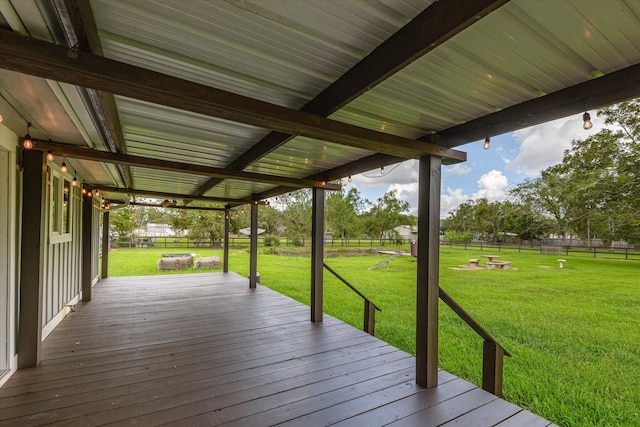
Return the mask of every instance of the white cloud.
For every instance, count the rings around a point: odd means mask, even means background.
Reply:
[[[519,130],[512,134],[515,140],[520,142],[519,152],[513,160],[504,159],[508,163],[506,169],[531,176],[537,176],[541,170],[561,162],[563,157],[564,151],[570,148],[572,140],[583,139],[596,132],[602,127],[603,119],[592,114],[592,120],[594,127],[586,132],[582,127],[581,114],[574,117],[561,119]]]
[[[471,167],[463,163],[457,163],[451,166],[443,166],[443,171],[447,174],[460,175],[464,175],[468,174],[472,171]]]
[[[441,195],[441,201],[440,218],[446,218],[450,212],[456,209],[460,204],[465,202],[471,198],[464,194],[462,189],[458,188],[454,189],[447,187],[446,191],[443,191]]]
[[[401,184],[393,184],[389,187],[387,191],[396,190],[398,199],[409,203],[409,211],[417,210],[418,198],[418,182],[411,182],[413,183]]]
[[[474,193],[472,198],[475,199],[482,198],[486,198],[490,201],[503,201],[507,195],[507,190],[509,186],[507,177],[502,174],[503,173],[494,169],[485,174],[483,174],[477,182],[478,186],[478,192]]]

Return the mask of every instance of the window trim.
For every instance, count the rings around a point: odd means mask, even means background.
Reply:
[[[72,180],[56,168],[50,166],[50,170],[48,182],[49,188],[49,240],[50,244],[56,244],[72,241],[73,219],[73,210],[74,200]],[[68,190],[66,210],[66,230],[64,229],[65,223],[64,213],[65,215],[64,202],[64,196],[65,182],[68,186]],[[57,177],[57,185],[54,185]],[[54,224],[54,217],[57,222]],[[54,216],[54,208],[56,211]]]

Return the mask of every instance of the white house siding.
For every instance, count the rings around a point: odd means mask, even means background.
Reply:
[[[17,281],[17,265],[18,259],[16,250],[19,246],[17,237],[19,228],[16,220],[20,205],[17,187],[20,183],[16,160],[16,145],[18,141],[18,137],[2,124],[0,124],[0,227],[0,365],[0,386],[5,382],[17,367],[16,303]]]
[[[81,264],[82,248],[81,221],[82,195],[79,187],[72,187],[72,215],[71,230],[72,240],[68,242],[52,243],[47,235],[44,240],[43,265],[43,327],[49,322],[79,295],[81,287]],[[43,216],[44,230],[50,230],[50,216],[49,212],[50,206],[50,187],[47,185],[46,198],[46,211]]]

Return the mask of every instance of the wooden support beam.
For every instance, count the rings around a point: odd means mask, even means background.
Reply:
[[[375,336],[375,316],[376,308],[374,304],[367,300],[364,300],[364,331],[373,336]]]
[[[224,209],[225,213],[224,214],[224,226],[223,249],[223,272],[228,274],[229,270],[229,249],[230,219],[230,207],[228,204]]]
[[[126,148],[120,120],[113,94],[96,90],[86,89],[87,94],[95,111],[95,118],[101,127],[103,136],[111,150],[121,153],[126,153]],[[89,0],[64,0],[64,4],[80,50],[103,56],[102,46]],[[123,186],[133,186],[133,181],[129,166],[121,166],[120,174]]]
[[[110,241],[109,236],[110,212],[107,210],[103,212],[102,218],[103,216],[102,249],[101,272],[101,278],[108,278],[108,269],[109,247]]]
[[[170,209],[185,210],[190,210],[213,211],[225,211],[225,209],[223,208],[212,207],[190,206],[175,205],[163,206],[162,204],[139,202],[130,202],[129,205],[132,206],[137,206],[150,207]]]
[[[81,274],[82,301],[86,302],[91,301],[92,295],[92,285],[93,277],[92,273],[93,261],[92,253],[93,249],[93,196],[90,197],[83,194],[82,199],[82,276]]]
[[[0,30],[0,67],[17,72],[104,91],[196,113],[288,133],[408,158],[415,158],[430,154],[464,161],[464,153],[441,146],[368,129],[254,99],[84,52],[71,50],[65,47],[34,39],[6,30]]]
[[[53,154],[59,157],[72,158],[124,165],[135,166],[152,169],[196,175],[235,179],[243,181],[274,184],[292,188],[309,188],[318,187],[333,190],[340,190],[340,185],[320,180],[310,180],[303,178],[296,178],[210,167],[201,165],[131,155],[94,150],[90,148],[74,145],[57,143],[51,141],[33,140],[34,149],[44,151],[51,150]]]
[[[487,391],[499,397],[502,397],[503,375],[503,361],[505,353],[503,348],[494,342],[489,340],[485,340],[483,346],[483,353],[482,388]]]
[[[42,228],[44,223],[42,219],[46,211],[43,207],[46,184],[46,172],[47,168],[45,154],[41,152],[32,152],[24,151],[23,156],[22,219],[20,254],[20,272],[18,334],[18,368],[23,369],[37,366],[41,360],[43,285],[42,279],[43,251],[45,232]]]
[[[177,199],[192,200],[212,202],[227,203],[231,205],[252,204],[256,203],[261,204],[267,204],[267,202],[250,199],[237,199],[200,196],[194,196],[176,193],[145,190],[126,188],[121,188],[94,184],[90,184],[88,188],[96,189],[102,191],[102,192],[135,195],[161,198],[172,199]]]
[[[324,230],[324,219],[325,193],[323,189],[314,188],[312,196],[312,205],[311,264],[311,322],[323,322],[323,274]]]
[[[301,110],[326,117],[427,53],[433,50],[498,8],[505,4],[509,0],[478,0],[471,2],[467,0],[450,0],[433,3],[364,58],[305,105]],[[278,132],[271,132],[226,167],[233,169],[242,169],[291,140],[295,135]],[[215,178],[205,183],[198,189],[197,194],[203,194],[223,180]]]
[[[407,159],[400,157],[383,154],[374,154],[335,168],[320,173],[307,176],[306,179],[322,180],[328,182],[337,180],[346,176],[353,175],[396,163],[402,162]],[[260,199],[265,199],[292,191],[285,187],[279,186],[256,195]]]
[[[515,105],[450,128],[439,131],[437,135],[441,136],[440,144],[450,147],[456,147],[467,143],[484,139],[487,135],[491,136],[498,135],[576,114],[581,114],[587,109],[594,109],[632,98],[640,97],[640,63],[615,72],[533,99]],[[430,140],[434,135],[428,135],[420,140]]]
[[[441,159],[434,156],[425,156],[420,159],[419,177],[418,237],[416,322],[416,382],[423,387],[431,388],[438,386],[438,313],[439,291],[439,245],[441,174]]]
[[[258,204],[251,204],[250,223],[250,270],[249,274],[250,288],[256,288],[258,280],[257,279],[257,261],[258,249],[257,251],[258,243],[257,227],[258,221]]]

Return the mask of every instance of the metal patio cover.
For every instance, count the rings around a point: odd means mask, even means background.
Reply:
[[[127,192],[107,191],[107,198],[122,199],[128,194],[218,201],[222,205],[252,202],[302,187],[324,186],[334,188],[331,181],[404,160],[429,155],[441,156],[445,164],[465,161],[466,155],[454,147],[496,135],[588,110],[640,95],[640,2],[636,0],[279,0],[229,1],[145,0],[66,0],[46,1],[10,0],[0,3],[0,110],[12,131],[24,136],[27,121],[33,123],[29,133],[42,144],[47,143],[91,184]]]

